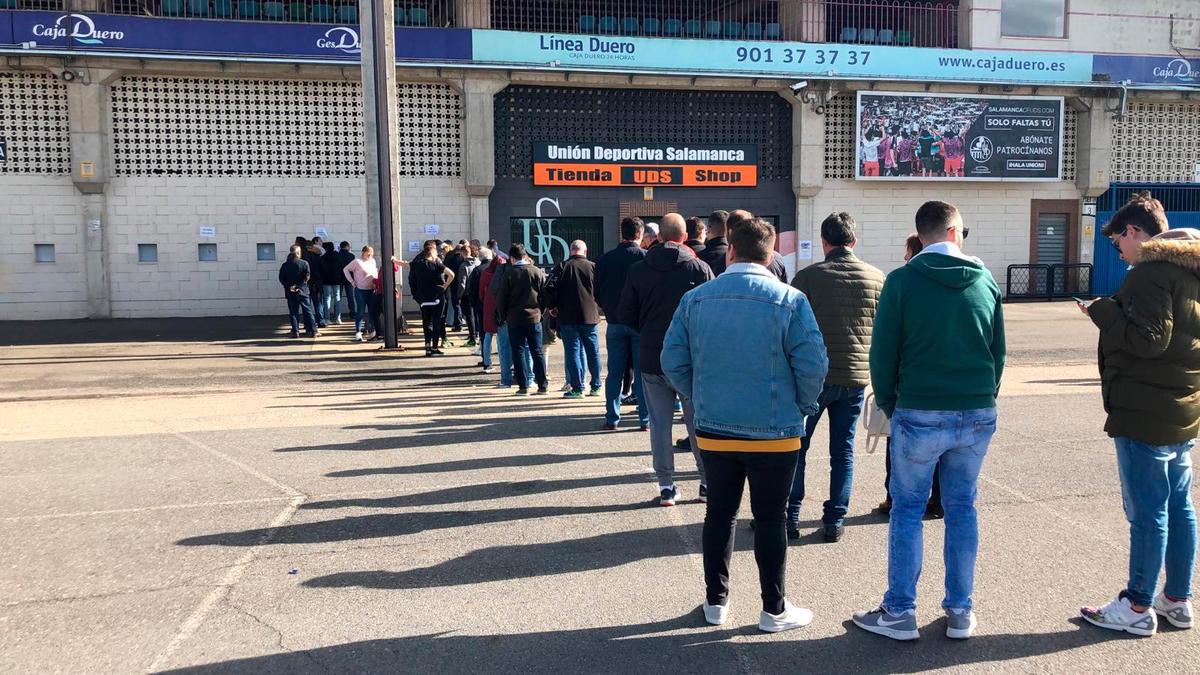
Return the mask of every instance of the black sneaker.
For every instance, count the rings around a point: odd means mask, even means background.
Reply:
[[[677,450],[686,451],[691,451],[690,437],[684,437],[674,442],[674,446]]]
[[[299,337],[299,333],[297,332],[292,332],[289,334],[289,338],[294,339],[298,339]]]
[[[843,537],[844,529],[843,525],[827,525],[829,524],[823,526],[823,538],[826,543],[836,543]]]
[[[539,387],[536,392],[536,395],[547,395],[548,393],[548,387]]]
[[[529,392],[527,388],[517,388],[517,390],[515,393],[516,396],[528,396]]]
[[[699,501],[706,504],[708,500],[707,495],[707,489],[706,485],[702,484],[699,487],[698,497]]]
[[[876,509],[876,511],[882,514],[890,514],[892,507],[892,500],[889,498],[881,502]]]
[[[929,504],[925,510],[924,519],[929,520],[944,519],[944,512],[941,506],[937,504]]]
[[[602,429],[609,431],[614,431],[618,429],[618,425],[613,423],[609,423],[605,422]]]
[[[432,350],[432,355],[437,356],[443,356],[446,354],[441,350],[436,348]]]
[[[786,532],[788,540],[798,540],[801,536],[798,524],[790,521],[788,521],[786,528]]]
[[[635,396],[631,394],[621,399],[620,404],[623,406],[635,406],[638,404],[638,400]]]
[[[678,495],[678,488],[673,486],[666,488],[662,488],[660,491],[659,505],[665,507],[675,506]]]

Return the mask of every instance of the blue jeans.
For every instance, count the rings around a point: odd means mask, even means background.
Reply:
[[[617,323],[608,323],[606,330],[607,371],[605,381],[606,412],[605,417],[607,423],[615,425],[621,420],[620,405],[622,386],[626,370],[631,362],[634,373],[633,393],[637,400],[637,414],[641,426],[647,426],[649,422],[649,415],[644,394],[639,354],[640,342],[639,334],[631,328]]]
[[[288,307],[289,317],[292,333],[298,333],[300,320],[302,318],[307,333],[312,334],[316,332],[316,323],[312,303],[308,296],[290,292],[285,294]]]
[[[497,351],[499,356],[500,370],[500,384],[504,387],[511,387],[514,382],[516,371],[513,359],[512,347],[507,324],[501,322],[497,336]],[[526,373],[532,373],[532,359],[527,346],[522,345],[521,349],[522,359],[526,365]],[[532,376],[523,381],[526,388],[532,383]]]
[[[341,293],[342,287],[339,285],[325,285],[323,288],[322,303],[324,312],[327,322],[340,321],[341,316],[340,307]]]
[[[1197,547],[1197,523],[1191,497],[1192,472],[1191,453],[1194,441],[1166,446],[1155,446],[1125,437],[1116,437],[1115,442],[1125,513],[1130,526],[1130,548],[1129,579],[1126,591],[1131,601],[1140,605],[1152,605],[1160,573],[1165,563],[1166,573],[1165,593],[1175,599],[1190,599]]]
[[[532,379],[541,390],[547,387],[546,364],[542,342],[542,323],[513,323],[508,323],[509,338],[512,349],[517,381],[528,383],[531,379],[529,370],[531,365],[523,357],[523,352],[526,348],[532,362]]]
[[[940,465],[941,494],[945,515],[944,563],[946,571],[944,609],[971,610],[978,537],[976,508],[977,480],[991,439],[996,429],[996,409],[992,408],[962,411],[933,411],[896,408],[891,419],[893,446],[891,492],[893,503],[890,516],[889,541],[888,589],[881,605],[892,614],[916,609],[916,588],[921,573],[923,553],[923,517],[931,488],[934,469]]]
[[[354,289],[352,286],[344,285],[341,288],[342,295],[346,299],[348,315],[352,316],[357,316],[357,306]]]
[[[370,307],[374,294],[374,290],[366,290],[355,288],[353,292],[355,299],[356,310],[355,321],[355,329],[356,333],[371,329],[373,325],[370,313]]]
[[[574,391],[582,391],[584,387],[584,366],[586,362],[592,390],[601,388],[600,349],[597,324],[573,324],[559,326],[565,350],[565,366],[569,383]]]
[[[801,446],[788,504],[788,520],[793,525],[799,521],[799,515],[805,494],[805,474],[806,458],[816,426],[823,412],[828,412],[829,420],[830,485],[829,500],[825,501],[822,521],[824,525],[842,525],[848,509],[853,477],[855,436],[857,421],[861,413],[864,400],[864,388],[826,384],[818,398],[818,412],[806,419],[806,433],[801,442]]]
[[[491,353],[493,337],[496,335],[492,333],[484,332],[483,331],[481,341],[481,360],[484,368],[491,367],[492,363]]]

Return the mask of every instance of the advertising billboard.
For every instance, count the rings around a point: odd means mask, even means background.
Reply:
[[[1049,181],[1062,180],[1063,97],[1017,97],[947,94],[884,92],[858,93],[855,127],[855,178],[859,180],[1014,181]]]

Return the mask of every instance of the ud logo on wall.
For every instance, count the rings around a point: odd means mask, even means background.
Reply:
[[[931,180],[1060,181],[1063,134],[1063,99],[1059,97],[1023,97],[914,93],[859,92],[855,127],[857,151],[855,177],[860,180]]]
[[[5,138],[0,138],[0,162],[6,162],[8,158],[8,153],[7,142]]]

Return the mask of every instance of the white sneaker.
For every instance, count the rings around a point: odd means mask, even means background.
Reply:
[[[339,318],[335,318],[335,319],[334,323],[337,325],[342,325],[342,320],[339,316]]]
[[[564,383],[564,385],[560,388],[560,392],[568,392],[573,390],[573,387],[568,383]]]
[[[765,611],[760,613],[759,630],[774,633],[804,627],[811,623],[813,616],[811,610],[794,606],[791,602],[785,599],[785,605],[784,610],[781,614],[773,615]]]
[[[354,341],[358,342],[362,342],[363,340],[363,336],[362,332],[356,332],[354,336]]]
[[[712,625],[722,625],[726,622],[729,612],[729,608],[728,604],[724,605],[709,605],[706,601],[703,605],[703,611],[706,622]]]
[[[1138,636],[1149,637],[1155,635],[1157,628],[1157,617],[1155,611],[1150,609],[1140,613],[1133,610],[1129,599],[1122,594],[1103,607],[1082,607],[1079,612],[1085,620],[1094,625],[1111,630],[1122,631]]]
[[[485,367],[482,372],[485,374],[493,374],[499,371],[498,370],[498,369],[494,367]]]
[[[479,348],[474,348],[470,353],[470,355],[475,356],[481,356],[481,349]]]
[[[1153,606],[1153,611],[1168,621],[1172,626],[1182,629],[1191,629],[1194,625],[1194,620],[1192,606],[1190,600],[1179,601],[1179,602],[1168,600],[1165,595],[1160,593],[1155,599]]]

